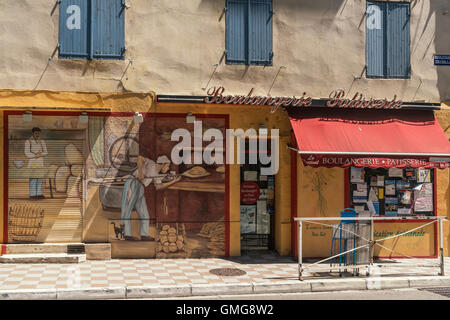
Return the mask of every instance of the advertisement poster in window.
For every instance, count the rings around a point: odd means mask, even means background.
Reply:
[[[433,211],[433,187],[432,183],[425,183],[423,184],[418,186],[414,191],[414,211],[417,212],[428,212]]]
[[[241,205],[240,208],[240,215],[241,219],[240,226],[241,234],[245,234],[254,233],[256,232],[256,211],[257,209],[255,205]]]

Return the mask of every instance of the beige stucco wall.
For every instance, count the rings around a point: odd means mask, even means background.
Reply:
[[[438,188],[437,193],[438,198],[437,199],[438,215],[443,216],[447,216],[447,220],[443,221],[444,247],[444,256],[450,256],[450,224],[448,219],[450,219],[450,169],[444,170],[438,170],[437,183]],[[442,103],[440,111],[435,112],[436,117],[447,136],[450,140],[450,102]]]
[[[150,99],[147,95],[122,100],[108,94],[77,94],[73,91],[92,92],[154,92],[161,94],[205,95],[205,87],[224,85],[230,94],[246,94],[253,86],[257,95],[290,95],[300,95],[305,91],[314,98],[327,97],[332,89],[342,88],[351,93],[359,91],[368,96],[392,98],[394,94],[404,101],[422,100],[429,101],[450,101],[450,68],[433,66],[433,54],[449,54],[450,4],[448,0],[419,0],[412,3],[411,32],[411,54],[412,78],[407,80],[374,80],[364,78],[365,52],[365,25],[364,14],[366,2],[362,0],[275,0],[273,22],[273,67],[225,65],[223,54],[225,47],[225,18],[223,11],[225,0],[190,0],[178,1],[156,0],[127,0],[125,42],[127,49],[125,61],[60,60],[55,50],[58,40],[58,8],[52,0],[1,0],[0,5],[0,37],[3,50],[0,50],[0,89],[26,90],[23,95],[1,91],[2,105],[61,107],[79,106],[94,107],[116,104],[114,111],[150,111],[147,104],[139,101]],[[282,213],[277,219],[276,239],[278,252],[289,253],[290,221],[290,186],[279,179],[276,187],[280,192],[276,203]],[[311,186],[301,189],[303,178],[314,173],[299,166],[299,211],[299,215],[318,211],[313,202],[307,201],[313,190]],[[438,209],[440,215],[449,215],[448,170],[444,170],[438,176],[439,198]],[[334,213],[343,206],[342,171],[337,170],[331,179],[336,181],[337,189],[331,188],[328,206]],[[450,124],[446,113],[438,113],[439,120],[444,129]],[[232,126],[246,128],[240,117],[231,118]],[[238,236],[239,228],[237,223],[231,225],[232,238]],[[262,112],[254,121],[266,120],[274,116]],[[279,176],[288,182],[289,170],[282,169]],[[33,93],[33,90],[72,91],[72,93],[48,92]],[[247,114],[247,109],[240,107],[234,110]],[[237,197],[238,189],[231,190],[231,197]],[[290,140],[284,132],[282,144]],[[288,167],[289,161],[284,159],[284,168]],[[229,106],[220,106],[222,112]],[[238,245],[232,254],[238,254]],[[214,74],[214,64],[219,64]],[[448,236],[445,241],[450,245]]]
[[[444,54],[450,52],[450,42],[446,32],[450,26],[450,15],[446,14],[450,8],[448,0],[414,1],[412,5],[411,32],[412,76],[410,80],[370,80],[364,78],[365,52],[365,23],[364,16],[366,0],[323,0],[319,1],[301,0],[273,0],[274,11],[273,22],[273,67],[226,65],[223,58],[225,46],[225,16],[223,12],[225,0],[193,0],[177,1],[155,0],[127,0],[125,42],[127,48],[126,59],[122,61],[59,60],[55,51],[58,40],[58,8],[52,0],[1,0],[0,5],[0,33],[4,50],[0,50],[0,88],[104,92],[130,91],[135,92],[153,91],[159,94],[170,94],[203,95],[205,86],[224,85],[228,92],[236,94],[247,93],[252,86],[256,88],[255,94],[267,94],[272,85],[271,95],[300,95],[305,91],[313,97],[327,97],[332,89],[343,88],[352,93],[359,90],[368,96],[392,98],[395,93],[401,99],[410,101],[415,100],[438,101],[449,100],[450,68],[433,66],[433,53]],[[275,78],[281,66],[288,66]],[[219,64],[213,77],[214,64]]]

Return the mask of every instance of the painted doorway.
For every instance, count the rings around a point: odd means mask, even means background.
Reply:
[[[80,122],[78,115],[40,113],[36,111],[29,120],[21,114],[11,114],[6,116],[7,126],[7,188],[8,200],[7,205],[8,215],[8,243],[41,243],[82,242],[82,202],[87,123]]]

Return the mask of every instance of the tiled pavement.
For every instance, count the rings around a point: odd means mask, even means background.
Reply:
[[[298,282],[298,264],[292,257],[281,257],[275,254],[265,253],[259,256],[245,256],[227,259],[214,258],[206,259],[167,259],[91,261],[78,264],[0,264],[0,291],[7,290],[38,289],[60,289],[69,288],[74,289],[116,287],[161,286],[194,285],[202,284],[206,285],[244,283],[271,283],[291,281]],[[438,265],[438,259],[424,259],[418,260],[401,259],[393,261],[377,262],[373,268],[371,277],[376,276],[388,277],[393,276],[437,276],[439,267],[426,267],[422,265]],[[338,278],[337,274],[329,274],[328,265],[324,264],[307,270],[304,275],[306,280]],[[237,276],[220,276],[212,274],[210,270],[217,268],[235,268],[245,271],[245,275]],[[450,258],[446,258],[446,275],[450,275]],[[360,276],[365,278],[365,268]],[[410,267],[411,263],[419,266]]]
[[[79,264],[0,264],[0,289],[4,290],[21,289],[75,288],[94,287],[175,285],[184,284],[206,284],[252,282],[275,281],[284,278],[294,278],[297,271],[297,266],[293,260],[282,258],[274,263],[242,264],[235,260],[215,259],[201,259],[127,260],[89,261]],[[230,276],[217,276],[208,271],[217,268],[238,268],[245,271],[245,275],[236,277]]]

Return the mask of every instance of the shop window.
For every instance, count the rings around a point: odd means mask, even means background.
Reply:
[[[376,214],[382,216],[413,216],[418,215],[435,216],[434,199],[434,169],[394,168],[387,169],[381,168],[359,168],[351,167],[349,176],[350,182],[350,205],[355,208],[357,212],[366,211],[370,211],[370,203],[372,203]]]
[[[226,3],[226,64],[259,65],[272,65],[273,50],[272,47],[272,0],[227,0]]]
[[[410,60],[410,2],[391,2],[367,1],[366,18],[366,74],[367,78],[410,78],[411,71]]]
[[[86,59],[113,60],[124,59],[125,48],[124,41],[124,30],[125,0],[61,0],[59,14],[59,58],[72,59]]]

